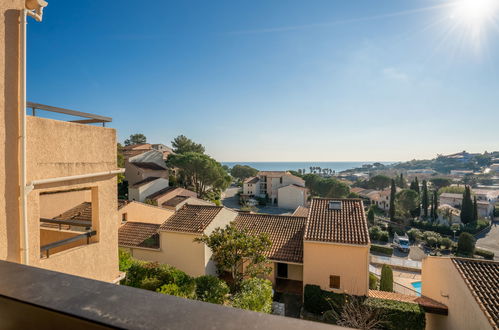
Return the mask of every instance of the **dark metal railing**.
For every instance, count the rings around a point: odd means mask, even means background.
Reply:
[[[86,238],[86,244],[90,244],[90,237],[95,236],[97,232],[94,230],[92,230],[79,235],[74,236],[69,238],[57,241],[40,247],[40,251],[41,253],[46,252],[46,258],[48,258],[50,254],[50,249],[53,249],[60,246],[66,245],[73,242],[81,240],[85,238]]]
[[[92,225],[91,221],[79,220],[61,220],[44,218],[40,218],[40,222],[53,224],[57,224],[59,226],[59,230],[63,229],[62,228],[62,225],[66,225],[78,227],[83,227],[87,229],[89,229]]]
[[[31,102],[27,102],[27,108],[32,109],[32,115],[36,117],[36,110],[42,110],[47,111],[69,115],[79,117],[86,118],[88,119],[73,120],[69,122],[87,124],[96,123],[101,123],[104,127],[106,122],[111,122],[113,118],[92,114],[63,108],[55,107],[47,105]]]

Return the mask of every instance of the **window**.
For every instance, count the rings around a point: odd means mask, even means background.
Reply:
[[[280,184],[284,183],[283,182],[283,180],[281,176],[280,178]]]
[[[332,289],[340,289],[340,276],[332,275],[330,275],[329,280],[329,287]]]
[[[282,263],[277,263],[277,277],[282,278],[288,278],[288,264]]]
[[[127,222],[127,213],[123,213],[122,216],[122,223]]]

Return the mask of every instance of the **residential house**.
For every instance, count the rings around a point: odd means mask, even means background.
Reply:
[[[486,200],[482,199],[488,197],[483,197],[480,193],[477,197],[478,216],[482,218],[490,218],[493,214],[494,207],[496,199],[491,199],[491,201]],[[439,198],[439,204],[442,205],[446,204],[458,209],[461,209],[463,195],[454,193],[442,193]]]
[[[442,204],[438,206],[438,219],[439,223],[448,225],[455,224],[455,223],[460,224],[461,220],[460,216],[461,212],[458,208],[452,207],[451,205],[447,204]]]
[[[497,174],[498,172],[499,174],[499,163],[493,163],[490,167],[490,171]]]
[[[250,213],[246,212],[237,213],[224,207],[192,205],[185,205],[161,225],[155,223],[144,225],[132,224],[128,222],[120,228],[119,235],[120,246],[131,250],[135,258],[173,265],[193,276],[208,274],[215,274],[215,266],[211,259],[211,251],[204,245],[193,241],[204,233],[208,235],[217,227],[224,227],[230,223],[253,234],[267,233],[272,243],[271,248],[266,254],[273,272],[268,276],[278,291],[301,293],[305,284],[316,284],[327,290],[362,295],[366,295],[368,291],[368,272],[369,240],[366,220],[361,199],[313,199],[310,209],[305,216],[292,216]]]
[[[166,187],[146,197],[150,201],[155,205],[172,210],[177,211],[182,208],[184,204],[199,205],[213,205],[213,203],[197,198],[197,193],[193,191],[184,188],[178,187]]]
[[[175,211],[170,210],[156,206],[135,201],[119,201],[118,212],[118,218],[122,225],[128,222],[140,222],[144,223],[157,224],[159,225],[163,223],[175,213]]]
[[[389,188],[380,191],[371,189],[357,188],[352,188],[351,191],[357,194],[370,205],[375,205],[384,211],[388,211],[390,206],[391,193],[391,189]],[[397,187],[397,191],[401,190]]]
[[[156,150],[151,150],[129,158],[125,163],[125,180],[128,181],[129,186],[132,186],[137,183],[151,177],[162,178],[168,180],[169,173],[161,152]]]
[[[451,176],[462,177],[466,176],[467,175],[472,175],[474,172],[471,170],[451,170],[450,173]]]
[[[243,192],[242,197],[254,197],[254,196],[268,199],[273,204],[277,204],[279,207],[284,208],[294,209],[299,206],[306,206],[309,194],[307,189],[305,187],[305,181],[287,171],[262,171],[257,174],[257,176],[246,179],[243,184]],[[283,191],[282,188],[286,187]]]
[[[474,259],[433,257],[429,256],[423,259],[422,278],[422,294],[432,299],[444,304],[448,307],[448,315],[426,314],[426,329],[431,330],[435,329],[442,330],[495,329],[499,329],[499,262]]]
[[[126,162],[129,158],[130,158],[141,154],[148,151],[152,150],[152,145],[148,143],[143,143],[145,144],[137,144],[125,146],[122,149],[123,154]]]
[[[300,206],[296,208],[292,215],[294,216],[303,217],[308,217],[308,214],[310,209],[307,207]]]
[[[128,190],[128,200],[133,201],[145,202],[149,198],[147,197],[163,189],[169,188],[169,180],[164,178],[156,177],[148,177],[132,185],[129,185]]]
[[[40,104],[26,101],[26,48],[26,22],[37,24],[29,15],[41,20],[43,7],[47,5],[44,1],[28,1],[12,0],[0,2],[2,21],[0,31],[0,153],[0,259],[26,265],[109,282],[113,282],[119,279],[117,240],[118,223],[117,218],[116,175],[122,172],[116,167],[116,130],[102,126],[113,119],[108,117]],[[67,212],[84,203],[92,204],[92,213],[85,213],[86,221],[66,219]],[[72,118],[70,122],[39,117],[55,111]]]
[[[158,151],[162,153],[164,161],[165,160],[166,160],[170,154],[174,154],[173,149],[163,144],[153,144],[152,143],[151,148]]]

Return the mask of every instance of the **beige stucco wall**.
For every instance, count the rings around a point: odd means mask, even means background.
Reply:
[[[40,217],[47,218],[53,218],[74,207],[84,202],[91,202],[91,192],[90,188],[85,190],[71,191],[64,191],[52,194],[46,194],[40,195]]]
[[[295,209],[299,206],[306,206],[306,201],[307,197],[306,195],[306,191],[300,188],[293,186],[286,186],[278,189],[278,205],[280,208],[291,209]]]
[[[192,276],[198,276],[205,275],[206,267],[205,252],[205,245],[201,243],[197,243],[193,242],[194,238],[201,236],[199,235],[189,234],[185,233],[167,232],[160,232],[160,240],[161,252],[158,256],[158,262],[171,265],[183,271]]]
[[[127,222],[141,222],[148,223],[161,224],[174,214],[174,211],[143,203],[133,201],[124,206],[118,210],[118,220],[120,224],[124,214],[127,214]]]
[[[304,246],[303,279],[304,285],[309,284],[319,285],[324,290],[330,290],[329,285],[329,275],[335,275],[340,276],[340,288],[339,292],[345,292],[350,294],[365,295],[368,293],[368,268],[369,246],[342,245],[338,244],[321,243],[305,241]]]
[[[19,210],[18,205],[19,190],[18,186],[19,182],[18,160],[19,112],[19,19],[20,9],[24,8],[24,0],[0,0],[0,106],[0,157],[1,161],[0,166],[0,259],[15,261],[20,261],[20,252],[19,248],[20,240]]]
[[[431,257],[427,257],[423,259],[422,270],[422,294],[444,304],[448,307],[448,316],[426,313],[426,329],[431,330],[444,330],[493,329],[470,291],[459,273],[453,264],[451,258]]]

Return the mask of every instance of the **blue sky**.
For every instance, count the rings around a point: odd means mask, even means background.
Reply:
[[[350,161],[377,160],[394,161],[433,157],[438,153],[450,153],[465,150],[477,152],[499,150],[499,33],[492,24],[476,26],[458,15],[447,0],[411,0],[304,1],[292,0],[213,1],[74,1],[50,0],[42,24],[30,20],[28,27],[28,97],[31,101],[114,117],[112,127],[117,128],[119,141],[136,132],[144,133],[150,142],[169,144],[173,137],[183,134],[205,145],[209,154],[221,161]]]

